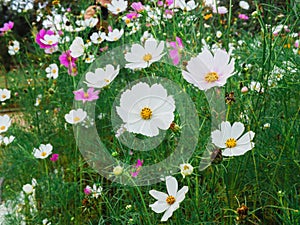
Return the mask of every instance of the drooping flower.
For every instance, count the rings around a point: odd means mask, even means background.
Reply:
[[[137,44],[133,44],[131,48],[131,52],[129,52],[125,54],[125,58],[128,63],[125,66],[125,68],[136,69],[146,68],[150,66],[153,63],[160,60],[161,58],[165,53],[163,53],[164,47],[164,43],[163,41],[159,42],[157,40],[153,39],[147,39],[145,42],[144,46]]]
[[[244,123],[236,122],[231,126],[230,122],[226,121],[226,122],[223,121],[220,126],[220,130],[216,130],[212,132],[211,137],[212,135],[212,143],[216,145],[218,147],[222,149],[225,149],[222,153],[223,156],[239,156],[244,154],[248,151],[254,148],[254,143],[252,141],[254,137],[255,133],[251,131],[250,131],[246,133],[241,137],[240,137],[244,131],[246,129],[245,128],[243,124]]]
[[[75,60],[76,62],[77,58],[72,57],[70,53],[72,51],[68,50],[67,51],[62,53],[59,57],[60,63],[66,67],[66,68],[75,67],[76,67]]]
[[[120,106],[116,107],[118,115],[120,116],[124,123],[126,130],[130,132],[141,134],[151,137],[155,136],[159,134],[159,129],[166,130],[168,129],[174,118],[175,102],[172,96],[168,96],[167,90],[160,84],[154,84],[150,87],[147,83],[140,82],[129,89],[122,93],[120,100]]]
[[[226,84],[227,78],[233,75],[234,69],[234,59],[230,59],[230,55],[225,51],[220,49],[216,49],[213,56],[209,50],[205,48],[197,57],[191,59],[188,63],[186,67],[187,71],[183,70],[182,74],[185,80],[190,83],[197,87],[201,90],[207,90],[213,87],[218,86],[222,86]]]
[[[75,38],[72,43],[70,47],[70,54],[73,58],[77,58],[83,55],[84,54],[84,50],[85,48],[83,39],[80,37],[75,37]]]
[[[110,4],[107,4],[107,9],[112,13],[116,15],[126,10],[127,6],[128,6],[128,2],[123,0],[112,0]]]
[[[70,123],[71,124],[77,124],[81,122],[87,117],[87,113],[82,109],[78,109],[76,110],[71,110],[67,115],[66,113],[65,118],[66,122]]]
[[[87,72],[85,77],[86,79],[86,83],[88,87],[101,88],[102,88],[110,84],[115,78],[118,75],[120,66],[118,65],[116,69],[115,69],[113,65],[109,64],[107,64],[105,68],[97,68],[94,73],[92,72]]]
[[[180,61],[181,55],[180,55],[183,48],[184,48],[181,38],[177,37],[176,36],[176,41],[174,42],[170,42],[169,44],[173,49],[169,51],[169,53],[174,65],[178,65]]]
[[[55,34],[54,31],[50,30],[41,29],[38,33],[35,40],[36,40],[37,44],[39,44],[40,48],[44,49],[53,47],[54,46],[58,45],[59,39],[58,35]]]
[[[131,172],[131,176],[133,177],[137,177],[140,171],[144,161],[139,159],[138,158],[136,165],[134,166],[134,170],[135,171]]]
[[[0,133],[2,133],[6,132],[11,125],[11,118],[7,115],[5,114],[4,116],[0,116]]]
[[[5,102],[3,101],[7,100],[11,98],[11,91],[7,89],[3,88],[5,89],[0,89],[0,102]]]
[[[52,154],[51,158],[49,159],[53,162],[56,162],[58,160],[59,156],[59,154]]]
[[[75,96],[75,100],[79,101],[83,101],[84,104],[87,101],[91,101],[95,100],[99,98],[99,96],[98,96],[100,91],[98,90],[99,91],[94,91],[94,88],[92,87],[88,89],[86,93],[83,89],[84,88],[82,88],[78,90],[73,92]]]
[[[50,144],[45,144],[47,145],[41,144],[39,147],[39,149],[34,148],[33,153],[34,157],[40,159],[44,159],[48,157],[48,156],[52,154],[53,146]]]
[[[192,165],[188,163],[183,163],[185,164],[180,164],[181,173],[183,177],[184,179],[185,177],[186,176],[191,175],[193,172],[193,167]]]
[[[179,204],[184,200],[185,196],[185,195],[188,191],[188,186],[186,186],[182,187],[178,192],[178,184],[177,179],[171,176],[167,176],[169,177],[166,177],[166,185],[168,194],[159,191],[153,190],[149,190],[149,194],[157,200],[154,204],[149,205],[154,212],[159,213],[165,212],[161,220],[162,221],[166,221],[172,216],[174,211],[178,209],[180,205]]]
[[[51,79],[55,79],[59,76],[58,75],[59,70],[57,64],[53,63],[54,64],[50,64],[45,70],[47,74],[46,77],[50,79],[53,78]]]
[[[123,29],[119,30],[118,29],[114,29],[114,30],[108,33],[106,39],[107,41],[112,42],[119,40],[122,36],[124,32],[124,30]]]

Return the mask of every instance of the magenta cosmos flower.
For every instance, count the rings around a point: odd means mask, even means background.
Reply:
[[[83,88],[73,92],[75,96],[75,100],[79,101],[83,101],[84,104],[87,101],[91,101],[95,100],[99,98],[99,96],[98,96],[100,91],[98,90],[99,91],[94,91],[94,88],[92,87],[88,89],[86,93],[83,89]]]
[[[53,162],[56,162],[58,160],[59,156],[59,154],[52,154],[51,158],[49,159]]]
[[[182,41],[179,37],[176,37],[176,41],[174,42],[170,42],[169,44],[173,49],[169,51],[169,53],[174,65],[178,65],[180,61],[181,55],[180,57],[180,52],[184,47]]]
[[[5,34],[4,33],[10,30],[12,30],[13,26],[14,26],[14,22],[10,21],[8,23],[4,23],[3,27],[1,28],[0,29],[1,35],[0,33],[1,36]]]
[[[238,18],[239,16],[239,19],[245,20],[248,20],[250,18],[245,14],[239,14]]]
[[[132,177],[137,177],[140,171],[143,164],[143,160],[138,159],[136,165],[134,166],[135,170],[134,172],[131,172]]]
[[[135,11],[140,12],[141,12],[145,9],[142,3],[140,2],[134,2],[134,4],[133,2],[131,6]]]
[[[70,50],[66,50],[68,51],[62,53],[62,54],[59,58],[61,64],[65,66],[66,68],[75,67],[76,67],[75,60],[76,62],[77,58],[72,57],[70,53],[72,52]]]
[[[39,44],[40,48],[44,49],[51,48],[58,45],[58,40],[59,42],[58,36],[51,30],[49,30],[41,29],[37,35],[36,38],[36,42]]]

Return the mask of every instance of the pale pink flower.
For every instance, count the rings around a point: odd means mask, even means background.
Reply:
[[[78,90],[73,92],[75,96],[75,100],[79,101],[83,101],[84,104],[87,101],[91,101],[95,100],[99,98],[99,96],[98,96],[100,91],[98,90],[99,91],[94,91],[94,88],[92,87],[88,89],[86,93],[83,89],[84,88],[82,88]]]
[[[181,56],[180,53],[183,48],[184,48],[181,38],[177,37],[176,36],[176,41],[174,42],[170,42],[169,44],[173,49],[169,51],[170,56],[173,61],[174,66],[175,65],[178,65],[180,61]]]

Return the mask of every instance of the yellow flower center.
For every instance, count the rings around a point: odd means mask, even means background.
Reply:
[[[5,130],[6,126],[2,126],[1,125],[0,130],[4,131],[2,130]]]
[[[54,74],[57,72],[56,69],[53,69],[52,72]]]
[[[52,45],[53,41],[51,40],[49,40],[48,43],[50,45]]]
[[[219,77],[218,73],[214,72],[210,72],[205,75],[205,80],[210,83],[213,82],[217,81],[219,78]]]
[[[183,169],[185,170],[188,170],[190,168],[186,165],[185,164]]]
[[[152,110],[150,108],[146,107],[144,107],[141,111],[140,116],[141,114],[142,119],[147,120],[149,120],[151,118],[152,114]]]
[[[236,140],[234,138],[230,138],[225,142],[227,143],[225,143],[227,148],[232,148],[236,146],[237,144]]]
[[[88,93],[84,93],[84,98],[88,98],[89,96],[89,94]]]
[[[103,80],[107,83],[111,82],[109,81],[111,80],[105,79]]]
[[[48,154],[46,152],[42,152],[41,155],[43,157],[44,157]]]
[[[143,59],[145,62],[149,62],[152,58],[152,56],[149,52],[148,54],[144,55]]]
[[[122,10],[119,8],[117,8],[116,11],[119,12]]]
[[[77,117],[74,117],[73,121],[76,122],[80,121],[80,118],[76,116]]]
[[[174,204],[174,203],[176,200],[174,196],[171,195],[166,198],[166,202],[170,205]]]
[[[7,97],[4,93],[2,96],[3,99]]]

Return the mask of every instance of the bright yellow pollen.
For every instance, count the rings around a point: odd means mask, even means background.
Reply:
[[[190,169],[189,168],[186,164],[183,169],[186,170]]]
[[[166,198],[166,202],[170,205],[174,204],[174,203],[176,200],[174,196],[171,195]]]
[[[147,120],[149,120],[151,118],[152,114],[152,110],[150,108],[146,107],[144,107],[141,111],[140,116],[141,114],[142,119]]]
[[[4,93],[2,96],[3,99],[7,97]]]
[[[125,19],[125,23],[128,24],[130,23],[130,19]]]
[[[227,143],[225,143],[227,148],[232,148],[236,146],[237,144],[236,140],[234,138],[230,138],[225,142]]]
[[[84,98],[88,98],[89,96],[89,94],[88,93],[84,93]]]
[[[78,117],[74,117],[73,121],[76,122],[80,121],[80,118]]]
[[[148,54],[144,55],[143,59],[145,62],[149,62],[152,58],[152,56],[149,52]]]
[[[52,45],[53,41],[49,40],[48,43],[50,45]]]
[[[210,83],[213,82],[217,81],[219,78],[219,77],[218,73],[214,72],[210,72],[205,75],[205,80]]]
[[[53,69],[52,72],[54,74],[57,72],[56,69]]]
[[[0,130],[5,130],[6,126],[2,126],[1,125]]]
[[[41,155],[43,157],[44,157],[48,154],[46,152],[42,152]]]

